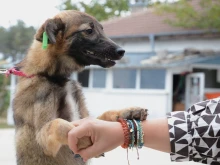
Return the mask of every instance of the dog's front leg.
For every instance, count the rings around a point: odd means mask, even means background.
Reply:
[[[40,131],[37,135],[37,140],[40,146],[43,148],[44,152],[46,155],[55,157],[57,154],[62,145],[68,145],[68,132],[75,127],[74,125],[69,122],[65,120],[61,119],[57,118],[59,119],[55,119],[45,125]],[[83,137],[85,138],[81,138],[79,143],[78,146],[80,148],[85,148],[92,145],[91,139],[88,137]]]
[[[51,156],[51,155],[55,157],[62,145],[67,145],[68,143],[67,139],[68,133],[74,126],[69,122],[65,120],[61,119],[55,119],[49,122],[41,128],[41,129],[37,134],[37,141],[39,144],[43,149],[45,154],[49,156]]]
[[[60,103],[59,101],[60,99],[56,97],[54,93],[50,93],[50,95],[47,95],[47,98],[44,97],[43,101],[39,100],[34,104],[34,124],[36,135],[36,140],[37,142],[43,150],[46,155],[51,156],[56,156],[61,146],[67,144],[67,137],[68,133],[74,126],[69,122],[65,120],[58,118],[57,117],[57,106],[58,108]]]
[[[133,120],[131,119],[142,120],[140,121],[146,120],[148,114],[147,113],[147,109],[139,107],[131,107],[127,108],[119,110],[111,110],[107,111],[98,117],[98,119],[104,120],[107,121],[117,121],[119,117],[120,118],[126,119]]]

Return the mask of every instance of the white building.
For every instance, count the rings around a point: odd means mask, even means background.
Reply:
[[[215,92],[220,92],[220,85],[219,81],[220,71],[220,53],[218,52],[220,43],[220,33],[213,31],[207,31],[191,29],[187,29],[172,27],[164,22],[168,15],[159,16],[151,9],[145,9],[125,17],[118,18],[103,22],[104,30],[110,38],[123,47],[126,51],[124,58],[120,61],[112,69],[104,69],[92,66],[87,68],[84,72],[73,76],[83,84],[88,108],[95,117],[107,110],[124,108],[132,106],[140,106],[149,109],[149,117],[158,117],[165,116],[167,112],[175,110],[185,110],[192,103],[200,100],[204,100],[208,94]]]

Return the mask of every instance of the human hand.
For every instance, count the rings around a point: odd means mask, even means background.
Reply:
[[[124,135],[122,127],[120,123],[118,122],[111,122],[95,119],[87,118],[72,122],[72,124],[76,126],[75,128],[68,132],[68,143],[70,148],[75,154],[79,154],[83,159],[85,162],[89,159],[102,154],[103,153],[110,151],[123,144],[124,142]],[[93,144],[87,148],[79,150],[78,151],[77,144],[79,140],[79,139],[86,136],[91,138],[91,140]]]

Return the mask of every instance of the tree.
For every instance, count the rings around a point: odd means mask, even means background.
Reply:
[[[179,27],[192,28],[206,29],[211,30],[215,29],[216,30],[220,30],[220,1],[218,0],[180,0],[177,2],[172,4],[168,3],[162,3],[161,5],[157,6],[157,10],[160,14],[167,13],[174,14],[175,18],[173,19],[167,19],[166,21],[171,25]]]
[[[88,13],[89,14],[93,16],[99,21],[101,21],[109,19],[109,18],[121,16],[122,14],[129,13],[131,6],[143,6],[141,7],[151,6],[154,4],[160,3],[160,0],[155,1],[149,0],[90,0],[90,3],[87,3],[83,0],[78,0],[77,2],[73,0],[63,0],[63,1],[59,8],[61,9],[59,10],[77,10]]]
[[[61,9],[64,10],[73,10],[71,9],[82,11],[87,13],[93,16],[98,20],[100,21],[109,19],[110,18],[115,16],[119,16],[124,12],[130,11],[129,10],[129,0],[107,0],[103,1],[97,0],[90,0],[92,1],[88,4],[83,1],[81,1],[73,3],[74,1],[69,0],[65,0],[62,5]]]
[[[6,113],[9,105],[10,99],[10,94],[8,90],[7,89],[8,85],[9,87],[10,79],[4,76],[5,75],[0,75],[0,117],[6,117]]]
[[[26,52],[32,41],[35,31],[34,27],[26,27],[23,21],[19,20],[16,25],[12,26],[7,29],[0,27],[0,51],[4,56],[5,57],[12,57],[14,61],[15,60],[22,58]]]
[[[20,59],[26,52],[32,41],[35,31],[36,30],[32,27],[26,27],[24,23],[24,22],[19,20],[16,25],[12,26],[8,28],[0,27],[0,53],[4,55],[5,58],[12,57],[13,61]],[[9,107],[10,96],[9,92],[7,88],[9,86],[10,80],[3,75],[0,75],[0,116],[6,117],[7,108]]]

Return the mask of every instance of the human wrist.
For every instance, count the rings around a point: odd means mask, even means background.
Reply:
[[[130,120],[119,118],[118,121],[118,123],[119,121],[123,130],[124,138],[124,142],[121,146],[121,147],[127,149],[125,148],[130,148],[130,149],[134,147],[142,148],[144,144],[144,133],[142,123],[142,121],[138,120]]]
[[[123,144],[124,142],[124,132],[122,127],[120,123],[118,122],[113,122],[114,124],[114,131],[115,135],[117,138],[118,145],[117,143],[118,147],[119,146]]]

